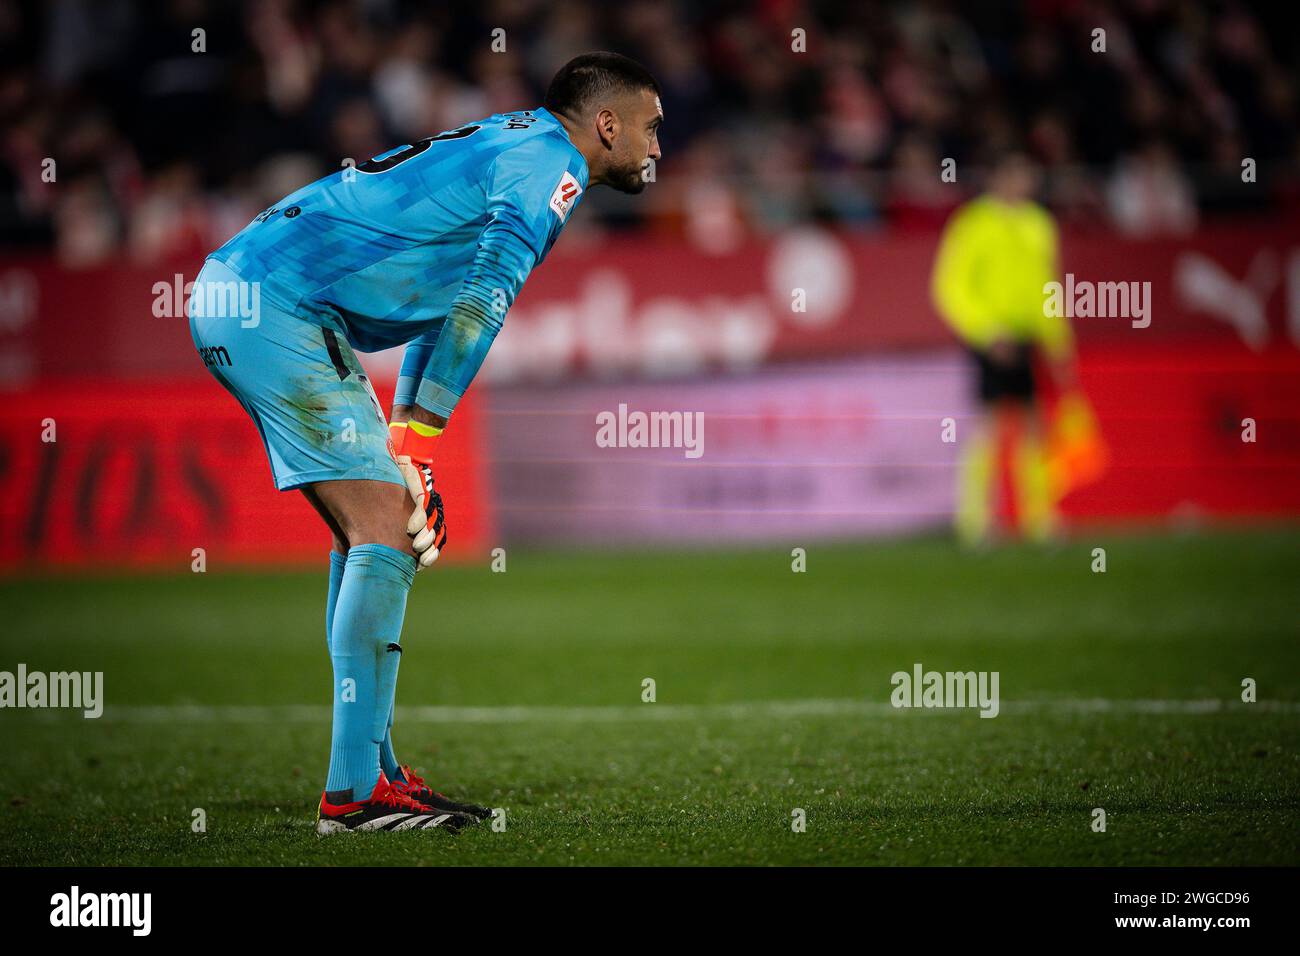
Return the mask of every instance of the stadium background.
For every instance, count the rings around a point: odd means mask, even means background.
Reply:
[[[0,2],[0,582],[2,666],[105,669],[112,691],[102,726],[26,720],[0,746],[1,851],[16,862],[789,862],[1296,863],[1297,535],[1300,494],[1300,160],[1297,150],[1297,38],[1283,5],[1176,2],[481,2]],[[297,185],[394,146],[499,110],[531,107],[560,63],[593,48],[641,58],[664,84],[663,162],[640,198],[593,190],[523,293],[445,439],[437,478],[450,508],[450,561],[414,588],[399,703],[401,735],[446,784],[512,809],[529,847],[475,838],[411,849],[307,847],[279,814],[306,819],[325,752],[327,663],[318,634],[327,538],[299,496],[275,494],[256,432],[195,355],[179,305],[205,254]],[[966,555],[948,541],[956,447],[940,440],[942,420],[973,421],[969,368],[929,302],[929,275],[941,223],[979,188],[988,157],[1011,142],[1024,142],[1047,170],[1044,199],[1062,225],[1062,269],[1081,280],[1151,282],[1153,320],[1077,319],[1080,373],[1112,455],[1106,475],[1064,501],[1070,537],[1062,547]],[[889,673],[915,662],[1002,671],[1008,703],[1000,720],[901,720],[888,710]],[[705,454],[595,447],[596,414],[620,406],[705,413]],[[213,817],[243,834],[192,844],[187,814],[236,786]],[[1133,828],[1113,843],[1090,842],[1085,813],[1103,799]],[[831,836],[789,843],[789,808],[798,802]],[[1258,678],[1274,709],[1231,711],[1243,674]],[[633,715],[646,673],[661,678],[656,720]],[[386,402],[399,356],[365,357]],[[809,548],[809,574],[790,574],[794,547]],[[509,574],[487,573],[495,547],[509,551]],[[1118,566],[1088,574],[1098,543]],[[792,289],[807,290],[808,312],[790,310]],[[938,178],[943,159],[956,160],[956,184]],[[791,52],[793,28],[806,30],[807,53]]]
[[[1062,269],[1085,281],[1150,281],[1152,326],[1137,330],[1122,318],[1076,319],[1083,384],[1097,408],[1114,464],[1105,478],[1064,502],[1075,526],[1094,520],[1158,522],[1293,515],[1300,507],[1297,343],[1300,338],[1295,42],[1285,25],[1238,4],[833,4],[511,3],[451,6],[393,3],[6,3],[0,25],[5,52],[0,386],[6,389],[3,562],[183,563],[200,546],[214,563],[317,559],[310,513],[271,489],[254,431],[206,374],[190,343],[177,290],[194,277],[204,254],[294,186],[389,147],[494,111],[536,104],[553,68],[580,49],[614,47],[645,59],[665,85],[664,160],[644,198],[593,190],[546,266],[529,282],[457,424],[444,467],[459,559],[524,540],[629,545],[652,540],[817,537],[940,529],[951,511],[954,446],[937,441],[941,419],[969,420],[968,372],[927,296],[937,228],[977,188],[988,151],[1023,140],[1048,170],[1046,199],[1063,226]],[[705,412],[707,454],[693,462],[670,450],[595,449],[595,414],[620,405]],[[89,440],[47,444],[30,441],[33,415]],[[368,362],[385,393],[399,361],[396,352]],[[808,53],[790,53],[792,24],[804,24]],[[1093,23],[1107,30],[1108,53],[1091,53]],[[939,181],[942,159],[956,160],[957,183]],[[1268,440],[1239,440],[1247,416]],[[791,311],[792,289],[806,289],[807,312]],[[203,23],[206,52],[192,53],[194,24]],[[56,182],[42,181],[42,158],[56,159]],[[1256,182],[1242,182],[1242,158],[1256,160]],[[74,493],[88,512],[54,506]],[[490,49],[495,28],[505,29],[505,52]]]

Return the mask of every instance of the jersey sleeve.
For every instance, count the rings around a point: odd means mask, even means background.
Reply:
[[[394,406],[411,406],[417,403],[418,392],[423,375],[443,327],[443,323],[439,322],[436,326],[408,344],[405,349],[393,400]]]
[[[486,175],[486,224],[479,236],[474,259],[440,329],[408,347],[402,370],[403,378],[413,378],[416,365],[421,367],[414,403],[441,416],[448,417],[478,371],[526,277],[545,254],[584,189],[585,172],[579,153],[539,137],[499,153]]]

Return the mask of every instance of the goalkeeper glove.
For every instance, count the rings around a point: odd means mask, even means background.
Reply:
[[[390,423],[389,429],[395,458],[415,505],[414,510],[408,522],[407,532],[413,539],[412,546],[417,555],[419,566],[428,568],[436,561],[447,540],[444,506],[440,495],[435,491],[431,463],[434,441],[443,429],[412,421],[404,423]]]

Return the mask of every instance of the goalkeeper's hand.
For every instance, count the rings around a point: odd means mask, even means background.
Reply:
[[[395,458],[415,505],[406,529],[417,557],[420,567],[429,567],[436,561],[447,540],[444,506],[440,495],[435,491],[431,463],[434,440],[442,430],[415,422],[390,423],[390,432]]]

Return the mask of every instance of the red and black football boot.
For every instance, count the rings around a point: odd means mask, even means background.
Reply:
[[[322,835],[360,831],[395,831],[439,828],[454,831],[473,821],[470,817],[456,812],[436,809],[415,800],[393,787],[382,772],[368,800],[350,802],[351,791],[340,794],[323,793],[318,811],[317,834]],[[337,800],[342,798],[345,802],[332,802],[331,795]]]

